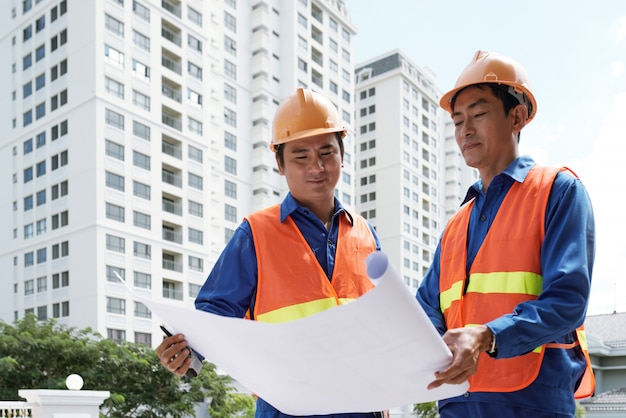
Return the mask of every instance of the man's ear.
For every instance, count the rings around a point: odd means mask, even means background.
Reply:
[[[284,176],[284,169],[280,162],[279,155],[278,157],[278,153],[275,153],[275,158],[278,170],[279,170],[279,174],[282,176]]]
[[[526,124],[528,117],[528,110],[526,106],[522,104],[520,104],[511,109],[512,121],[513,126],[512,127],[514,132],[519,133]]]

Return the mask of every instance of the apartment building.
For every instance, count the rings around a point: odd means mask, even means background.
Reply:
[[[8,0],[2,3],[0,45],[3,54],[1,96],[0,183],[3,198],[0,207],[0,268],[5,273],[0,283],[0,318],[10,322],[32,312],[42,319],[53,317],[66,324],[81,328],[90,326],[109,339],[156,344],[160,339],[159,321],[142,304],[132,300],[115,278],[115,271],[141,294],[190,306],[225,244],[245,214],[282,200],[287,187],[275,168],[274,156],[268,149],[273,114],[278,104],[299,85],[315,89],[331,97],[348,127],[354,124],[352,43],[355,33],[342,0],[256,0]],[[349,138],[346,144],[346,170],[336,192],[349,208],[354,206],[354,145]]]
[[[435,77],[433,73],[415,64],[398,49],[358,64],[355,70],[356,82],[355,86],[357,145],[358,153],[356,191],[359,212],[375,226],[380,237],[383,250],[387,253],[412,292],[416,290],[421,279],[430,265],[444,220],[444,211],[441,205],[441,186],[443,179],[440,167],[443,153],[441,120],[442,114],[437,103],[440,93],[435,84]]]

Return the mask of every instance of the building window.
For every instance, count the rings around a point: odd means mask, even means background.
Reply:
[[[124,177],[120,175],[107,171],[106,172],[106,186],[123,192],[125,189],[125,181]]]
[[[224,216],[225,216],[225,220],[232,222],[237,222],[237,208],[234,206],[227,204],[224,205],[225,209]]]
[[[30,295],[34,294],[34,280],[32,279],[25,281],[24,286],[24,294],[26,295]]]
[[[236,18],[231,14],[226,11],[224,11],[224,27],[232,31],[232,32],[236,32]]]
[[[191,21],[202,28],[202,14],[194,9],[190,7],[188,7],[188,13],[187,15],[190,21]]]
[[[122,22],[107,14],[105,16],[105,28],[109,31],[123,38],[124,36],[124,25]]]
[[[134,226],[148,230],[152,229],[151,228],[151,217],[150,215],[135,211],[133,211],[133,222]]]
[[[137,151],[133,151],[133,164],[138,167],[148,170],[150,170],[150,156],[144,154]]]
[[[23,182],[26,183],[32,181],[33,177],[33,167],[29,167],[23,170]]]
[[[203,245],[203,232],[199,230],[192,228],[188,228],[188,237],[189,241],[195,243]]]
[[[139,122],[134,120],[133,123],[133,134],[138,137],[139,137],[148,141],[150,141],[151,132],[151,128],[150,127]]]
[[[228,125],[232,126],[233,127],[237,127],[237,116],[236,112],[230,109],[226,108],[224,108],[224,122]]]
[[[226,196],[235,199],[237,198],[237,187],[236,183],[233,182],[225,179],[224,184],[224,192]]]
[[[147,273],[139,272],[134,271],[134,286],[147,289],[151,289],[151,275]]]
[[[149,80],[150,78],[150,68],[144,64],[134,59],[132,61],[132,66],[133,72],[136,76],[146,79],[144,80]]]
[[[150,245],[135,241],[134,244],[134,256],[146,259],[151,259],[151,247]]]
[[[150,200],[151,196],[151,186],[141,183],[137,181],[133,181],[133,195],[147,200]]]
[[[150,97],[141,93],[137,91],[133,90],[133,104],[134,104],[139,107],[148,111],[150,111]]]
[[[105,51],[106,61],[120,68],[124,69],[124,53],[121,52],[110,46],[105,44]]]
[[[229,78],[233,80],[237,80],[237,69],[235,64],[225,59],[224,62],[224,75]]]
[[[106,124],[110,125],[123,130],[124,128],[124,116],[121,114],[116,112],[109,109],[105,109],[105,120]]]
[[[106,202],[106,217],[109,219],[114,220],[120,222],[125,222],[125,208],[121,206],[116,205]]]
[[[112,94],[117,97],[123,99],[124,97],[124,84],[120,83],[115,80],[108,77],[105,77],[105,91]]]
[[[148,22],[150,22],[150,10],[137,1],[133,0],[133,10],[136,15],[142,19]]]
[[[125,239],[123,238],[107,234],[106,237],[106,246],[107,250],[116,251],[114,252],[124,253],[125,251]]]
[[[224,167],[226,172],[236,175],[237,173],[237,164],[236,160],[228,156],[224,156]]]
[[[36,205],[39,206],[44,205],[46,202],[46,191],[45,189],[36,193]]]
[[[144,50],[149,52],[150,50],[150,38],[136,31],[133,31],[133,41],[135,45]]]
[[[189,34],[188,35],[188,45],[191,49],[196,51],[200,53],[202,53],[202,43],[200,40]]]
[[[190,117],[189,116],[188,121],[189,125],[188,126],[189,130],[194,133],[200,135],[202,135],[203,131],[203,126],[202,122],[201,122]]]
[[[236,136],[229,132],[224,132],[224,146],[228,149],[235,151],[237,150],[237,140]]]
[[[203,161],[203,152],[202,150],[191,145],[188,145],[188,157],[192,160],[202,163]]]
[[[106,141],[105,139],[105,145],[106,155],[115,158],[119,160],[124,161],[124,146],[116,143],[107,139]]]
[[[190,270],[202,272],[203,270],[203,259],[199,258],[200,257],[189,256],[189,260],[188,261]]]
[[[114,341],[114,342],[119,344],[125,341],[126,339],[126,331],[124,330],[107,328],[107,339]]]
[[[202,177],[192,173],[188,173],[188,184],[189,186],[198,190],[203,190],[203,179]]]
[[[188,210],[189,214],[200,217],[201,219],[203,216],[203,204],[193,201],[189,200],[188,203]]]
[[[199,80],[202,80],[202,68],[196,65],[191,62],[188,62],[188,73],[195,78]]]
[[[125,313],[125,300],[119,298],[107,297],[107,312],[109,313],[120,314],[124,315]]]
[[[135,301],[134,304],[134,315],[135,317],[146,318],[151,318],[151,312],[147,307],[147,306],[140,302]],[[146,334],[149,335],[151,334]]]

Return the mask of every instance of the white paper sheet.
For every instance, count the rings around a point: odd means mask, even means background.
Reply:
[[[250,390],[283,412],[292,415],[309,415],[351,412],[366,412],[384,410],[393,407],[436,400],[464,394],[469,384],[446,385],[430,391],[425,388],[434,378],[434,372],[445,368],[451,361],[452,356],[414,296],[408,289],[384,253],[377,252],[369,255],[367,273],[377,286],[354,302],[294,322],[271,324],[218,316],[189,307],[183,307],[140,297],[127,286],[136,300],[143,302],[175,333],[183,333],[191,347]]]

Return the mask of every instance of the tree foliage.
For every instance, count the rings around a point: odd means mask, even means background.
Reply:
[[[103,338],[89,328],[81,330],[58,324],[54,319],[39,323],[32,314],[10,325],[0,321],[0,400],[19,400],[18,389],[65,389],[65,378],[74,372],[84,377],[84,390],[108,390],[111,394],[101,407],[102,416],[113,418],[135,417],[140,418],[152,418],[163,417],[180,418],[192,416],[196,402],[211,398],[210,410],[213,417],[252,416],[255,404],[251,395],[236,395],[231,377],[217,374],[214,364],[205,362],[202,371],[196,379],[179,378],[162,367],[154,350],[143,344],[126,343],[119,344]]]
[[[437,403],[433,401],[434,402],[429,402],[417,404],[414,404],[413,409],[413,414],[418,417],[423,418],[439,418]]]

